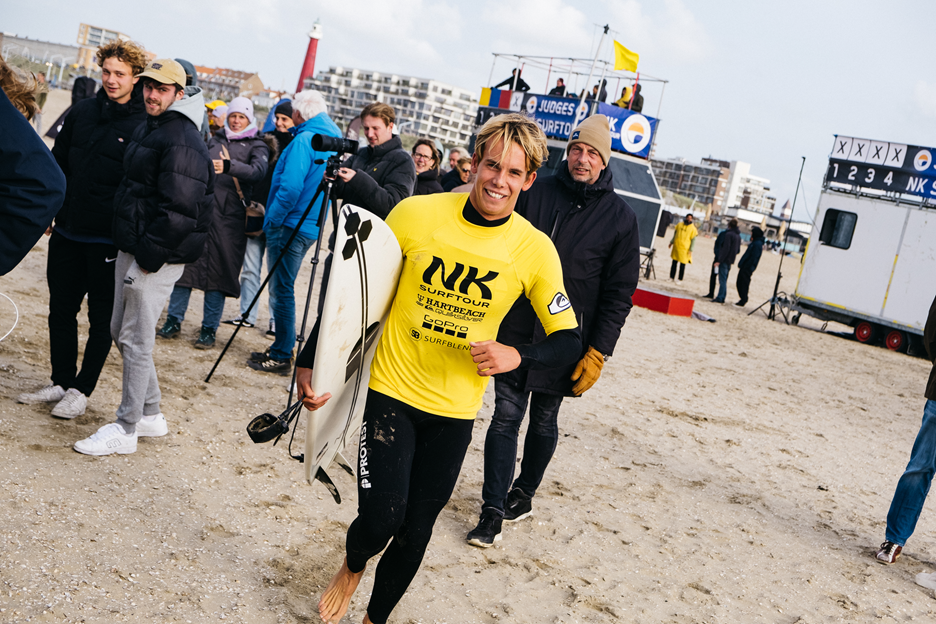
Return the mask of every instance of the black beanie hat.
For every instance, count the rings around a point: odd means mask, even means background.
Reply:
[[[274,111],[274,115],[279,114],[286,115],[284,116],[292,117],[293,109],[290,101],[286,101],[280,103],[276,106]]]

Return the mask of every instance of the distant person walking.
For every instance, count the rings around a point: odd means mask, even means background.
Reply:
[[[876,560],[887,565],[895,563],[907,541],[913,533],[930,489],[936,467],[936,299],[933,300],[925,326],[923,340],[929,360],[933,363],[924,395],[926,399],[921,426],[912,448],[909,462],[897,485],[887,516],[885,539],[876,555]]]
[[[733,304],[738,307],[744,307],[748,301],[749,290],[751,278],[754,271],[757,267],[761,257],[765,240],[763,230],[755,225],[752,229],[752,239],[745,252],[742,256],[738,263],[738,276],[736,282],[736,286],[739,296],[739,301]]]
[[[717,271],[719,286],[718,294],[712,300],[716,303],[724,303],[727,293],[727,287],[729,271],[740,249],[740,234],[737,219],[732,218],[729,222],[727,229],[719,234],[715,243],[715,257],[713,265],[713,273]],[[710,283],[710,290],[714,287],[713,279]]]
[[[75,443],[74,450],[89,455],[129,454],[136,451],[138,437],[167,435],[169,428],[160,408],[161,395],[152,353],[155,341],[155,325],[175,283],[183,273],[185,264],[196,261],[203,252],[212,216],[214,176],[212,164],[200,132],[205,102],[198,87],[193,87],[190,96],[184,91],[185,75],[182,65],[171,59],[156,59],[140,74],[147,118],[130,137],[124,160],[124,176],[114,198],[113,239],[119,251],[116,259],[114,307],[111,322],[111,334],[123,358],[122,395],[116,422],[105,425],[88,438]]]
[[[676,225],[673,239],[669,242],[669,247],[672,248],[671,256],[672,262],[670,272],[670,279],[675,281],[678,267],[678,277],[679,281],[683,281],[686,265],[692,262],[692,254],[694,247],[695,239],[698,235],[698,231],[693,222],[693,214],[687,214],[684,218],[684,220]]]
[[[264,141],[259,137],[251,101],[245,97],[237,97],[231,101],[224,128],[210,137],[208,147],[216,176],[214,191],[214,212],[204,252],[198,260],[186,265],[184,272],[173,288],[165,324],[157,335],[162,338],[172,338],[179,335],[193,288],[204,291],[203,312],[200,332],[193,346],[199,349],[209,349],[215,345],[216,333],[222,317],[226,297],[238,298],[240,294],[239,278],[247,244],[245,228],[246,204],[252,196],[253,185],[263,180],[269,164],[269,149]]]
[[[49,342],[52,384],[33,392],[21,394],[17,400],[26,404],[55,402],[51,415],[69,420],[85,413],[88,400],[95,388],[111,347],[111,319],[115,292],[114,275],[118,251],[113,240],[114,198],[124,173],[124,155],[134,131],[146,118],[142,89],[137,78],[146,65],[146,51],[132,41],[115,40],[97,49],[97,61],[102,73],[102,87],[93,98],[82,100],[69,109],[51,151],[67,180],[66,196],[50,234],[46,272],[49,291]],[[77,317],[86,300],[89,329],[79,370],[76,364],[79,354],[79,335]]]

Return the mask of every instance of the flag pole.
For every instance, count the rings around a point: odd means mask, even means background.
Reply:
[[[551,74],[551,70],[553,62],[553,58],[551,56],[550,59],[547,77],[546,85],[544,93],[549,93],[549,86]]]
[[[609,25],[606,24],[603,28],[603,33],[599,42],[593,62],[591,66],[587,81],[580,101],[579,107],[584,104],[588,93],[588,86],[593,76],[595,66],[597,62],[604,39],[609,31]],[[577,106],[576,111],[579,110]],[[568,138],[567,140],[567,146],[568,144]]]

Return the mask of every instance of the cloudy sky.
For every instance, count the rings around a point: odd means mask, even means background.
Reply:
[[[609,24],[616,39],[641,55],[640,71],[669,80],[662,102],[656,155],[697,160],[705,156],[750,162],[752,173],[769,179],[779,205],[793,196],[802,155],[806,157],[804,192],[797,201],[797,219],[814,211],[834,133],[916,145],[936,146],[936,75],[927,70],[931,62],[928,42],[936,19],[936,4],[930,0],[797,0],[746,2],[738,0],[481,0],[456,2],[451,0],[227,1],[200,3],[184,0],[138,3],[123,0],[34,0],[6,3],[0,15],[0,31],[63,43],[74,43],[80,21],[125,32],[161,56],[184,57],[198,64],[256,71],[270,88],[295,88],[313,21],[320,19],[325,34],[319,45],[317,69],[340,65],[433,78],[478,91],[487,82],[495,52],[589,58],[595,51],[600,24]],[[660,98],[660,88],[647,84],[645,111],[654,114]],[[545,76],[524,74],[535,90],[545,87]],[[509,74],[509,65],[503,61],[494,68],[497,81]],[[603,55],[612,60],[609,44]]]

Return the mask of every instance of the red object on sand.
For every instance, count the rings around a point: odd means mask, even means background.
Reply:
[[[687,317],[691,317],[694,303],[693,299],[678,297],[670,293],[642,288],[637,288],[632,299],[634,305],[670,315]]]

